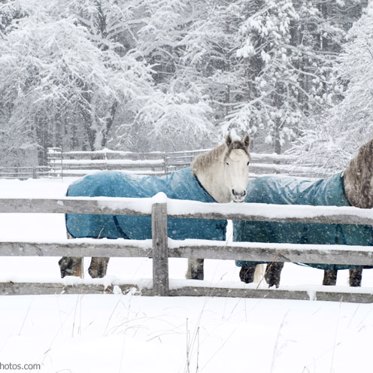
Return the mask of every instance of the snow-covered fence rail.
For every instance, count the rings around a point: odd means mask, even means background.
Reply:
[[[44,166],[26,167],[0,167],[0,178],[17,179],[22,179],[46,177],[81,176],[93,172],[103,170],[120,170],[140,174],[165,174],[180,168],[189,166],[195,156],[209,150],[203,149],[191,151],[168,152],[170,153],[158,152],[138,153],[130,152],[105,150],[99,151],[78,151],[64,152],[59,148],[48,148],[48,164]],[[284,174],[298,176],[325,176],[324,172],[316,168],[312,165],[302,165],[296,162],[295,157],[289,155],[263,154],[253,153],[250,169],[251,176],[267,174]]]
[[[49,166],[26,167],[16,166],[12,166],[14,167],[8,166],[10,167],[0,167],[0,178],[9,179],[27,179],[32,178],[47,177],[50,175],[50,171]]]
[[[50,174],[60,176],[82,176],[90,172],[100,170],[122,170],[142,174],[163,174],[168,173],[179,168],[188,166],[196,155],[201,154],[209,149],[204,149],[189,151],[168,152],[168,153],[159,152],[137,153],[131,152],[106,150],[96,151],[77,151],[63,152],[57,148],[50,148],[48,154]],[[305,165],[299,164],[294,156],[289,155],[267,154],[252,153],[252,162],[250,168],[251,175],[276,174],[285,174],[297,176],[325,176],[322,170],[317,169],[314,165]]]
[[[92,171],[107,170],[121,170],[141,174],[165,174],[182,167],[188,166],[194,157],[207,150],[171,152],[138,152],[140,153],[121,151],[114,151],[106,149],[101,151],[77,151],[63,152],[58,148],[50,148],[48,151],[48,165],[51,170],[51,174],[67,176],[82,176]]]
[[[193,281],[191,286],[170,286],[168,266],[168,258],[200,258],[230,260],[240,259],[247,260],[362,265],[373,265],[373,252],[371,247],[339,245],[307,245],[264,243],[229,242],[198,240],[172,240],[167,237],[167,217],[265,221],[356,224],[373,224],[373,214],[371,210],[346,207],[295,206],[248,204],[208,204],[199,202],[171,200],[160,196],[147,199],[107,198],[18,199],[0,199],[0,213],[56,213],[150,215],[152,219],[152,240],[133,240],[83,239],[29,242],[11,241],[0,241],[0,256],[69,256],[86,257],[90,256],[103,257],[147,257],[153,260],[153,286],[139,289],[144,295],[192,295],[308,299],[365,302],[373,302],[373,289],[363,290],[349,289],[345,291],[322,287],[310,289],[257,289],[250,286],[227,288],[204,286],[204,282]],[[61,292],[74,293],[113,291],[114,285],[123,291],[138,285],[134,284],[111,284],[78,282],[73,285],[64,283],[8,283],[0,283],[0,294],[41,294]]]

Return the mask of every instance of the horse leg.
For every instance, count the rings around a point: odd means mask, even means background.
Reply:
[[[328,270],[324,270],[324,274],[323,283],[321,284],[328,286],[332,286],[336,285],[338,271],[334,269],[326,269]]]
[[[357,287],[361,286],[362,274],[363,268],[361,267],[354,267],[349,270],[349,285],[352,287]]]
[[[256,267],[255,263],[254,265],[246,266],[242,266],[240,271],[239,274],[240,280],[245,283],[252,283],[254,280],[254,276],[256,268]]]
[[[61,278],[63,278],[67,276],[75,276],[83,278],[84,276],[84,261],[82,257],[62,257],[59,261],[58,263],[60,268]],[[67,238],[69,239],[73,239],[73,238],[68,232],[67,234]]]
[[[61,274],[61,278],[63,278],[66,276],[75,276],[83,278],[84,274],[83,263],[83,258],[77,257],[62,257],[58,262],[60,269]]]
[[[88,269],[88,272],[92,278],[101,278],[105,276],[107,271],[108,263],[110,258],[108,257],[93,257],[92,256],[90,265]]]
[[[255,269],[254,278],[254,283],[260,284],[263,281],[265,273],[266,266],[263,262],[263,264],[257,264]]]
[[[189,279],[203,280],[204,278],[204,259],[188,259],[188,267],[186,275],[186,278]]]
[[[284,262],[273,262],[267,265],[264,277],[269,287],[275,286],[277,288],[279,287],[281,275],[281,272],[284,266]]]

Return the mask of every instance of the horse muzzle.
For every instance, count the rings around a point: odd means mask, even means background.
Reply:
[[[247,193],[246,190],[238,191],[234,189],[231,190],[232,196],[232,198],[233,202],[238,203],[244,202],[245,198]]]

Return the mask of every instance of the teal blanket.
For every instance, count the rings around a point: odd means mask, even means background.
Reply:
[[[132,175],[121,172],[102,172],[85,176],[69,186],[66,196],[90,196],[123,197],[138,198],[151,197],[160,192],[164,192],[169,198],[191,200],[206,202],[215,202],[213,198],[206,192],[192,172],[191,168],[185,168],[164,176],[146,176]],[[142,217],[119,215],[107,215],[66,214],[66,225],[68,233],[73,237],[109,238],[146,239],[151,238],[151,218],[146,216]],[[175,239],[184,239],[188,238],[197,239],[225,240],[226,221],[222,220],[190,219],[168,218],[168,237]]]
[[[286,223],[238,221],[234,223],[234,241],[290,243],[301,244],[338,244],[371,246],[373,244],[372,227],[359,225]],[[290,205],[305,205],[350,206],[345,196],[343,182],[343,175],[337,174],[327,179],[312,180],[300,178],[279,176],[272,176],[260,177],[249,182],[245,202]],[[321,269],[349,269],[349,266],[314,264],[309,265]],[[251,266],[257,263],[242,261],[236,261],[237,266]]]

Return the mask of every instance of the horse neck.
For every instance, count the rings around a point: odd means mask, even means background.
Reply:
[[[225,182],[223,166],[223,162],[219,162],[219,165],[216,164],[205,168],[203,170],[193,169],[194,174],[207,192],[209,193],[216,202],[223,203],[230,202],[231,196],[228,189],[225,185]]]

